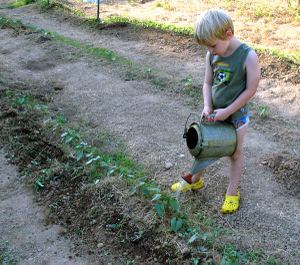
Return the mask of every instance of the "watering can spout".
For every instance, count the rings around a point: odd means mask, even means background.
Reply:
[[[207,167],[212,164],[219,159],[217,158],[201,158],[199,159],[195,159],[195,160],[192,166],[191,170],[191,174],[194,175],[200,171],[204,170]]]

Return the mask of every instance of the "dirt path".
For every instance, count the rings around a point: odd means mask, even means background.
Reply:
[[[141,162],[153,172],[153,177],[166,189],[177,179],[181,171],[189,168],[192,162],[181,137],[184,123],[187,116],[191,111],[198,111],[189,106],[189,100],[181,96],[161,93],[146,81],[126,81],[112,66],[85,56],[78,57],[71,49],[52,42],[41,42],[31,36],[26,35],[12,36],[9,31],[1,30],[0,53],[2,64],[26,83],[43,85],[49,88],[58,82],[62,90],[55,99],[55,107],[66,113],[71,120],[84,120],[100,130],[104,128],[125,140],[128,145],[128,150],[137,161]],[[236,243],[246,247],[261,248],[271,255],[280,256],[295,265],[300,260],[299,239],[300,230],[299,199],[295,196],[290,195],[276,181],[270,169],[261,164],[265,157],[278,154],[293,155],[300,153],[298,134],[294,134],[287,128],[282,128],[274,118],[264,123],[256,122],[250,127],[246,143],[246,169],[242,184],[243,201],[239,212],[231,216],[219,216],[218,211],[227,182],[227,169],[225,158],[216,163],[208,174],[205,190],[194,197],[190,194],[183,195],[181,200],[192,200],[203,211],[216,218],[216,222],[236,231]],[[191,74],[195,77],[196,83],[200,82],[203,75],[202,59],[195,53],[189,52],[180,55],[166,47],[161,54],[156,51],[162,44],[148,43],[138,40],[112,36],[108,33],[89,31],[70,23],[58,14],[41,14],[31,6],[15,10],[1,10],[0,15],[6,15],[48,30],[85,42],[112,49],[134,61],[160,69],[170,78],[179,80]],[[285,117],[298,132],[299,119],[294,120],[298,113],[299,85],[263,80],[255,101],[269,104],[273,117]],[[285,103],[293,95],[295,100],[290,100],[289,109]],[[272,96],[271,91],[280,91],[281,95]],[[166,168],[166,162],[171,162],[172,166],[168,171]],[[282,93],[282,84],[286,89],[292,93]]]

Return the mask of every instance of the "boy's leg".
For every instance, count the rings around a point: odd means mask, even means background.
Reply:
[[[226,194],[224,202],[220,210],[222,214],[229,214],[234,213],[239,209],[240,194],[238,190],[240,184],[240,180],[243,170],[244,161],[243,154],[243,144],[247,126],[245,126],[237,130],[237,147],[235,152],[230,158],[230,174],[229,183]]]
[[[244,126],[244,127],[237,130],[237,147],[235,152],[230,158],[230,173],[229,184],[227,190],[226,195],[234,196],[237,195],[237,191],[240,185],[240,179],[243,172],[244,163],[243,148],[245,133],[246,135],[247,126]]]

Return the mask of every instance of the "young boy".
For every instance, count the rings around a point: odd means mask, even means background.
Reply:
[[[240,194],[239,190],[240,180],[243,169],[243,144],[247,126],[249,122],[249,117],[247,103],[254,95],[257,89],[260,77],[260,69],[257,54],[249,47],[245,44],[240,42],[234,35],[234,28],[231,18],[223,10],[209,10],[202,15],[197,23],[195,35],[196,39],[199,44],[207,47],[208,51],[206,57],[206,68],[203,89],[204,108],[202,114],[209,122],[220,121],[227,121],[232,123],[235,127],[237,131],[237,146],[235,152],[230,158],[230,174],[229,183],[224,202],[221,208],[221,213],[233,213],[237,211],[239,207]],[[196,173],[192,178],[192,184],[178,182],[172,185],[171,189],[175,191],[179,190],[183,191],[200,189],[204,186],[204,182],[202,178],[203,172]]]

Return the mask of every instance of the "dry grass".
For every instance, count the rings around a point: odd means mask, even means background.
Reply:
[[[194,26],[198,16],[205,10],[212,8],[221,8],[227,10],[234,20],[236,35],[241,40],[250,44],[261,45],[264,47],[275,48],[282,51],[289,51],[300,52],[300,17],[297,13],[297,0],[284,1],[280,0],[269,1],[265,0],[228,0],[220,1],[206,0],[202,1],[192,0],[175,0],[135,1],[102,1],[100,8],[100,17],[104,19],[112,15],[127,16],[134,18],[145,20],[151,20],[166,23],[171,23],[180,26]],[[87,14],[95,16],[97,7],[93,4],[85,4],[83,8]]]

